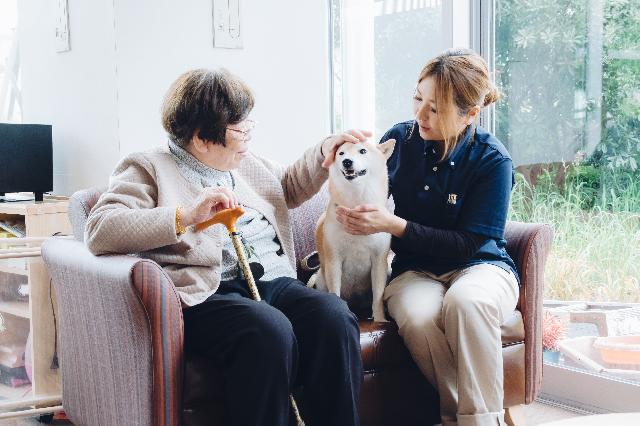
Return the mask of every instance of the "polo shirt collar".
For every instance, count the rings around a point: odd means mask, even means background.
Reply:
[[[466,151],[469,145],[471,134],[473,129],[473,125],[468,125],[461,139],[457,144],[446,160],[447,164],[451,169],[455,169],[455,167],[459,162]]]

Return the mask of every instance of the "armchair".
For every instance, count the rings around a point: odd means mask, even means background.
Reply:
[[[77,192],[70,199],[69,212],[76,240],[49,239],[42,247],[42,255],[49,269],[57,295],[64,410],[75,425],[177,425],[224,424],[224,411],[219,402],[221,375],[215,368],[183,350],[183,328],[181,304],[172,282],[155,262],[126,255],[93,256],[82,243],[86,218],[103,190],[94,188]],[[519,268],[522,284],[519,303],[513,316],[503,327],[505,406],[511,414],[506,417],[513,423],[519,422],[518,407],[533,401],[539,391],[542,373],[541,316],[544,266],[552,238],[552,229],[547,225],[508,222],[507,229],[508,251]],[[359,406],[362,426],[431,424],[439,422],[438,395],[420,373],[404,346],[394,323],[377,323],[360,320],[362,356],[365,373]],[[291,212],[298,260],[315,250],[314,231],[316,220],[327,204],[326,193],[322,192]]]

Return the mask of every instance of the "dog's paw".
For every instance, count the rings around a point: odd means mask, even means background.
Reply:
[[[318,273],[316,272],[310,277],[307,283],[307,287],[311,288],[315,288],[316,286],[318,275]]]

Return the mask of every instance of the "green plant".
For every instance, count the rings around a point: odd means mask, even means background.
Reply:
[[[578,201],[581,209],[593,209],[597,203],[599,194],[601,189],[601,180],[602,176],[600,168],[590,165],[583,165],[579,164],[568,171],[567,179],[565,185],[565,189],[572,188],[579,192]]]
[[[539,180],[537,187],[531,187],[520,173],[516,175],[516,183],[511,199],[510,220],[547,223],[554,227],[554,242],[548,258],[545,274],[545,299],[640,302],[640,212],[640,179],[629,175],[610,175],[587,168],[581,178],[568,178],[562,188],[555,186],[552,174]],[[588,182],[599,174],[601,186],[597,192],[585,191]],[[597,179],[592,183],[597,186]]]
[[[496,108],[496,134],[510,151],[516,165],[561,164],[567,167],[550,167],[536,179],[534,187],[521,176],[517,177],[510,213],[512,219],[551,223],[555,230],[554,244],[547,264],[545,298],[640,302],[640,95],[640,60],[634,52],[640,51],[640,0],[603,0],[599,3],[576,0],[496,0],[496,80],[504,95]]]
[[[543,316],[542,329],[543,334],[542,341],[543,349],[553,351],[559,350],[558,345],[559,341],[565,337],[566,337],[567,327],[566,323],[556,316],[546,311]]]

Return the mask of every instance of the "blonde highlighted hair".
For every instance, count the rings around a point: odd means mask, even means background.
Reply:
[[[429,77],[433,78],[435,89],[435,100],[439,126],[444,139],[444,148],[441,159],[445,160],[455,147],[462,133],[458,133],[457,118],[464,116],[474,107],[485,107],[497,101],[500,96],[498,90],[491,81],[487,65],[483,58],[473,51],[468,49],[449,49],[428,62],[419,74],[418,83]]]

